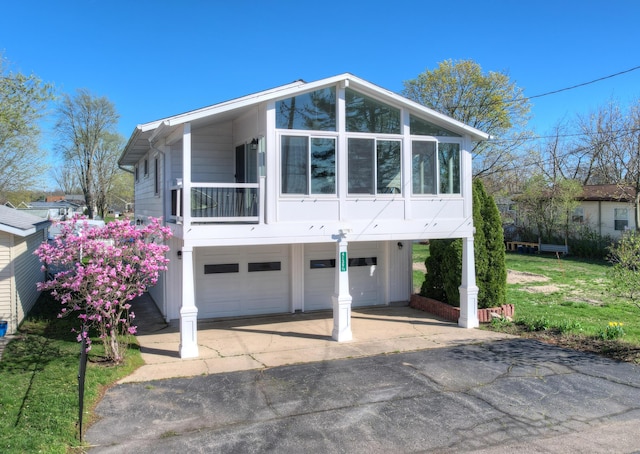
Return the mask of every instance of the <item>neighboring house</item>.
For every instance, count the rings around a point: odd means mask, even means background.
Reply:
[[[625,230],[636,229],[636,191],[632,186],[610,185],[584,185],[583,193],[579,198],[579,205],[574,211],[572,221],[588,224],[593,230],[602,236],[609,236],[615,239],[620,237]]]
[[[22,211],[0,205],[0,319],[8,321],[8,333],[13,333],[40,296],[35,284],[44,280],[44,274],[41,270],[41,265],[38,258],[34,254],[35,249],[47,238],[47,227],[51,225],[49,221]]]
[[[49,220],[56,221],[64,220],[68,219],[76,214],[83,214],[83,206],[75,202],[64,200],[57,200],[59,201],[47,202],[40,202],[40,201],[25,203],[26,202],[21,203],[19,209],[26,212]]]
[[[301,81],[138,126],[127,143],[118,164],[134,167],[136,223],[162,216],[173,231],[169,269],[150,292],[167,320],[180,319],[181,357],[198,356],[196,319],[333,309],[333,338],[339,341],[351,340],[350,315],[352,306],[376,306],[408,301],[412,292],[412,242],[440,238],[463,238],[463,267],[460,326],[478,327],[473,241],[471,143],[488,139],[486,134],[348,73],[310,83]]]

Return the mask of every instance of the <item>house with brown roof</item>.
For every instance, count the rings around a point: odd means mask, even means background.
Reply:
[[[608,185],[584,185],[583,194],[578,198],[579,206],[574,210],[573,221],[587,224],[595,231],[602,236],[610,236],[618,239],[624,231],[636,229],[637,225],[636,215],[637,207],[637,191],[631,186],[610,184]]]

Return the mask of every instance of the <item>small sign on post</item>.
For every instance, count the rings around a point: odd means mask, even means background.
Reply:
[[[343,272],[347,271],[347,253],[345,252],[341,252],[340,255],[340,271]]]

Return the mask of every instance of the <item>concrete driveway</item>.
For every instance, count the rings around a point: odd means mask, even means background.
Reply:
[[[319,361],[283,366],[205,374],[193,377],[123,383],[111,388],[97,408],[99,419],[86,433],[86,440],[95,447],[90,452],[103,453],[135,452],[140,453],[209,452],[238,453],[265,452],[291,453],[310,452],[378,453],[401,452],[474,452],[493,453],[640,452],[640,371],[639,367],[523,339],[469,339],[463,343],[415,351]],[[319,342],[326,333],[303,337],[295,325],[289,332],[274,334],[272,325],[266,331],[283,338],[280,351],[289,343],[295,345],[301,338]],[[240,334],[266,330],[264,323],[240,330]],[[418,327],[447,323],[423,320]],[[401,324],[390,319],[387,329]],[[174,363],[185,364],[191,361],[175,359]],[[162,356],[163,349],[150,353]]]

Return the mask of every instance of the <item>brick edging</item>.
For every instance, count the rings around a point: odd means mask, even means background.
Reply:
[[[451,306],[434,299],[421,296],[417,294],[412,294],[410,301],[410,307],[424,311],[453,322],[457,322],[460,316],[460,308]],[[498,307],[482,309],[478,309],[478,318],[480,323],[487,323],[491,321],[491,314],[497,314],[506,317],[513,317],[514,313],[514,304],[506,304]]]

